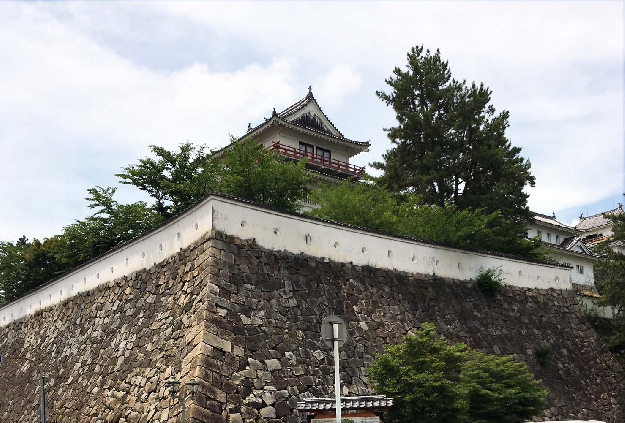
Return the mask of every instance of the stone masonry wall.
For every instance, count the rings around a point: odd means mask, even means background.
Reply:
[[[341,315],[348,324],[349,338],[341,351],[343,395],[369,394],[365,368],[386,344],[400,342],[403,335],[427,321],[435,323],[439,332],[451,340],[494,354],[513,354],[527,363],[550,393],[543,417],[553,419],[578,418],[603,420],[613,423],[625,421],[622,371],[602,347],[571,292],[506,287],[494,298],[485,297],[471,281],[456,281],[359,266],[261,249],[252,242],[213,233],[167,261],[129,277],[120,279],[0,329],[0,353],[27,356],[39,360],[43,369],[51,374],[48,390],[52,421],[119,422],[176,422],[179,406],[169,407],[163,382],[172,374],[184,382],[194,375],[201,383],[198,396],[188,412],[191,422],[305,422],[294,409],[298,398],[332,395],[333,367],[331,352],[320,339],[320,322],[327,313]],[[26,362],[8,361],[0,369],[0,422],[36,421],[37,397],[36,371]],[[540,347],[549,347],[551,352],[547,365],[538,365],[534,351]]]

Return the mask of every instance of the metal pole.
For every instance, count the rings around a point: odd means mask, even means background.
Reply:
[[[43,375],[41,375],[40,382],[40,421],[41,423],[45,423],[46,419],[45,412],[46,405],[45,407],[45,379]]]
[[[181,404],[181,423],[186,423],[186,398],[179,396],[179,400]]]
[[[335,414],[336,418],[336,423],[341,423],[341,403],[340,394],[341,396],[340,387],[340,380],[339,357],[339,350],[338,346],[339,336],[339,323],[333,323],[333,344],[334,354],[335,376],[335,381],[334,385],[335,392],[336,410]]]

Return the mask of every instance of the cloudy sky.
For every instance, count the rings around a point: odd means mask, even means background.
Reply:
[[[386,90],[384,80],[395,66],[404,66],[408,49],[419,44],[441,51],[455,78],[486,83],[493,91],[492,104],[499,110],[510,110],[509,138],[530,161],[538,184],[530,190],[530,206],[535,212],[556,213],[564,223],[572,223],[580,213],[599,213],[622,201],[624,177],[623,134],[623,2],[601,2],[372,2],[104,2],[0,3],[0,240],[14,240],[21,236],[44,238],[60,232],[63,226],[90,213],[84,200],[88,187],[118,185],[114,173],[147,155],[150,143],[173,149],[186,140],[214,147],[224,146],[230,135],[243,135],[249,122],[256,126],[275,109],[282,110],[305,95],[309,84],[325,112],[348,138],[372,142],[371,151],[353,159],[360,166],[376,160],[391,146],[382,128],[394,125],[394,113],[375,96],[375,90]],[[118,200],[127,202],[145,198],[130,187],[120,187]]]

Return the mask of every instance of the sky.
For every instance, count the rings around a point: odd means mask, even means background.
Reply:
[[[115,173],[149,154],[149,144],[174,149],[185,140],[215,148],[228,144],[229,135],[242,136],[250,122],[253,126],[304,97],[309,84],[324,111],[348,139],[371,142],[370,151],[354,157],[351,162],[362,166],[379,159],[391,146],[383,129],[395,125],[394,112],[375,96],[376,90],[389,91],[385,82],[395,66],[405,67],[407,51],[417,45],[440,50],[455,79],[482,82],[492,90],[492,103],[498,111],[510,111],[508,137],[531,162],[537,186],[528,189],[531,210],[557,216],[558,220],[571,225],[580,214],[593,214],[614,208],[624,197],[623,79],[624,71],[624,13],[621,1],[485,2],[457,1],[431,2],[262,2],[0,2],[0,7],[0,241],[13,241],[23,235],[40,239],[60,233],[64,226],[91,213],[84,198],[92,186],[116,186],[120,203],[149,199],[138,190],[118,184]]]

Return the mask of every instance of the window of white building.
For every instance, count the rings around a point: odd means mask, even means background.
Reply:
[[[584,274],[584,266],[582,265],[576,265],[577,272],[580,274]]]

